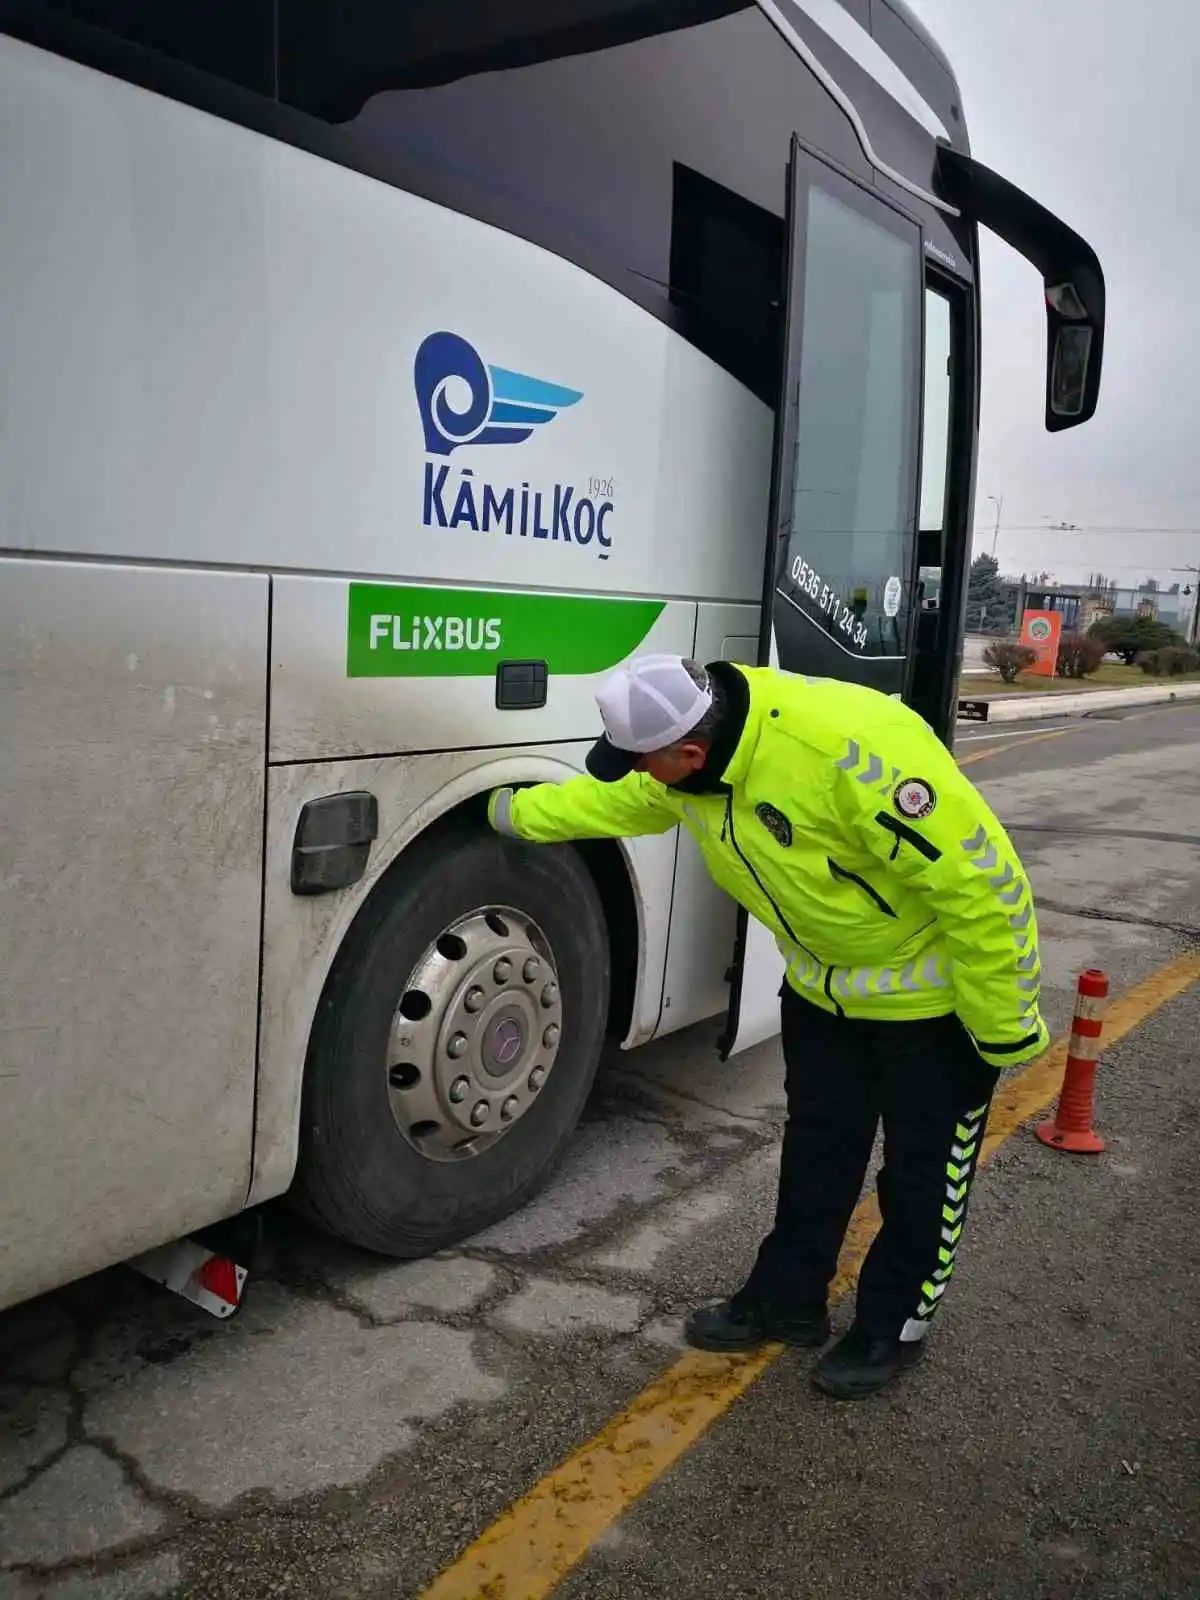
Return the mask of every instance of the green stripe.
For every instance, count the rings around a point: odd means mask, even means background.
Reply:
[[[435,677],[490,676],[500,661],[543,660],[551,674],[583,675],[602,672],[619,664],[641,644],[665,608],[665,602],[588,596],[354,583],[349,584],[346,673],[350,677]]]

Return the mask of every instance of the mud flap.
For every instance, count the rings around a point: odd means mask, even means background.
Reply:
[[[252,1262],[261,1234],[261,1219],[251,1214],[190,1237],[175,1241],[128,1260],[127,1266],[219,1319],[228,1319],[240,1308],[250,1268],[241,1262]]]

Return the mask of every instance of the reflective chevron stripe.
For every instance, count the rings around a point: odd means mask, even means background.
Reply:
[[[954,1138],[946,1168],[946,1178],[936,1265],[921,1286],[921,1297],[913,1314],[906,1319],[900,1334],[901,1342],[912,1342],[923,1338],[944,1294],[955,1269],[958,1244],[963,1231],[967,1196],[973,1174],[973,1167],[988,1107],[987,1103],[966,1112],[954,1125]]]
[[[999,864],[999,855],[994,845],[988,843],[982,854],[972,864],[981,871],[988,872],[994,870]]]
[[[813,992],[819,992],[823,987],[824,968],[804,955],[793,958],[789,966],[789,975],[794,978],[798,986]]]
[[[866,768],[856,775],[858,782],[865,785],[872,784],[878,784],[884,773],[884,766],[880,758],[874,754],[869,754]]]
[[[853,776],[857,782],[865,786],[874,786],[879,796],[888,796],[894,791],[902,776],[902,768],[884,762],[880,756],[872,751],[864,752],[858,741],[851,739],[847,741],[847,753],[833,765]]]
[[[977,869],[989,875],[988,881],[998,900],[1008,913],[1008,923],[1018,950],[1017,968],[1021,975],[1015,983],[1021,1009],[1016,1025],[1025,1032],[1037,1032],[1038,1010],[1042,975],[1036,946],[1030,948],[1032,936],[1030,930],[1034,915],[1027,884],[1011,862],[1001,862],[997,846],[989,837],[986,827],[980,824],[970,836],[960,840],[960,847]]]
[[[911,962],[901,969],[890,967],[838,967],[833,969],[831,988],[840,1000],[864,999],[891,994],[898,990],[913,994],[942,991],[951,988],[951,980],[940,957],[930,955],[921,963]]]

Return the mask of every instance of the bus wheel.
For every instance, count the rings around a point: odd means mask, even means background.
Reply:
[[[385,1254],[413,1258],[453,1244],[518,1208],[538,1189],[556,1164],[586,1102],[604,1038],[609,996],[609,943],[599,897],[583,861],[570,846],[530,847],[470,831],[401,859],[351,932],[332,973],[314,1027],[307,1062],[296,1200],[311,1220],[340,1237]]]

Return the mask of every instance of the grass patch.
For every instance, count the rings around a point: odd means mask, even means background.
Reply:
[[[1015,684],[1004,684],[995,673],[964,673],[960,682],[959,697],[968,698],[1021,694],[1070,693],[1140,687],[1173,687],[1179,684],[1200,681],[1200,671],[1173,677],[1156,677],[1145,674],[1140,667],[1106,661],[1086,679],[1051,679],[1021,675]]]

